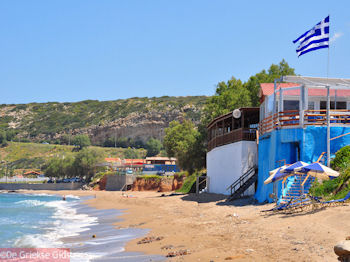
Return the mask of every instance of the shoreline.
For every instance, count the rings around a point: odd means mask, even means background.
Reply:
[[[160,238],[160,240],[144,244],[137,244],[140,238],[129,241],[124,248],[128,252],[140,252],[151,255],[160,255],[165,256],[172,252],[187,251],[187,255],[170,258],[166,261],[222,261],[226,260],[245,261],[338,261],[332,247],[339,241],[350,235],[350,206],[333,207],[308,213],[288,215],[284,214],[270,215],[262,215],[260,211],[268,209],[274,204],[257,205],[246,200],[235,202],[235,205],[227,205],[223,196],[211,194],[193,195],[175,195],[146,191],[142,192],[92,191],[21,191],[28,193],[43,193],[64,195],[89,196],[97,196],[84,202],[95,209],[117,209],[122,210],[121,221],[117,221],[113,224],[117,229],[134,228],[150,229],[148,237]]]

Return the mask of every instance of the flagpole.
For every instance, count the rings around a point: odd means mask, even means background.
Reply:
[[[327,166],[330,167],[330,87],[328,83],[326,87],[327,89]],[[327,65],[327,81],[329,77],[330,52],[330,38],[329,38],[328,42],[328,46]],[[330,37],[330,29],[329,31],[329,35]],[[329,19],[329,23],[330,25],[330,21]]]

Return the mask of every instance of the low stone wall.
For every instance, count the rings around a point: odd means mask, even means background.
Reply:
[[[39,184],[19,183],[0,183],[0,190],[20,190],[18,189],[32,190],[77,190],[81,188],[82,187],[82,183],[49,183]]]
[[[132,185],[136,178],[136,176],[134,175],[107,175],[107,180],[105,190],[108,191],[121,191],[125,184],[126,185]]]

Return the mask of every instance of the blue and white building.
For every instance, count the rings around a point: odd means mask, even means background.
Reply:
[[[268,178],[270,171],[284,164],[288,164],[293,163],[299,160],[310,163],[318,160],[321,155],[327,156],[327,140],[330,144],[330,154],[333,155],[342,147],[350,144],[350,135],[344,135],[350,132],[350,79],[332,79],[295,76],[288,76],[283,79],[284,83],[275,83],[261,84],[260,100],[261,98],[258,146],[258,182],[255,197],[259,202],[272,201],[271,197],[271,193],[275,193],[279,197],[286,192],[282,192],[282,181],[275,184],[264,185],[264,180]],[[327,139],[327,87],[329,87],[330,106],[329,113],[329,132],[330,140]],[[322,160],[327,163],[326,157]]]

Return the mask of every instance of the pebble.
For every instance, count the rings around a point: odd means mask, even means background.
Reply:
[[[292,241],[292,244],[299,245],[305,244],[305,242],[301,241]]]
[[[246,252],[251,253],[249,252],[254,252],[254,250],[252,249],[246,249]]]
[[[139,244],[143,244],[150,243],[154,241],[159,241],[163,239],[165,237],[156,237],[152,236],[150,237],[146,237],[136,243]]]

